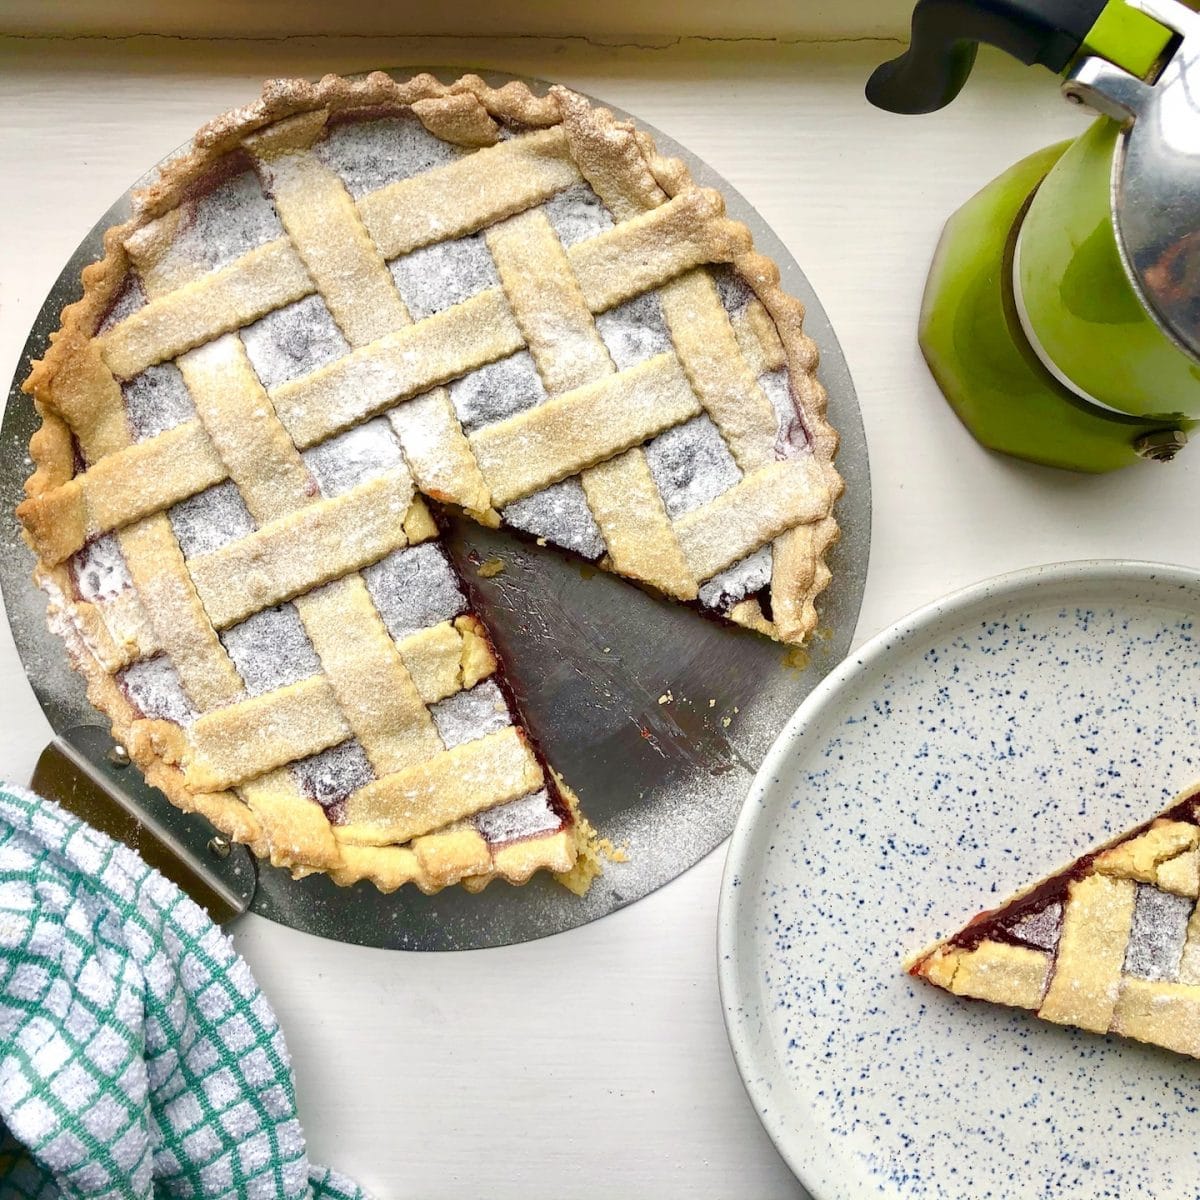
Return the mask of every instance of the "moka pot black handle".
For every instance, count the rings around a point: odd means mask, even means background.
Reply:
[[[895,113],[914,114],[933,112],[949,104],[962,89],[972,69],[979,43],[994,45],[1028,65],[1039,64],[1057,73],[1063,71],[1078,51],[1105,6],[1106,0],[918,0],[912,16],[910,47],[904,54],[877,67],[866,87],[866,98],[875,106]]]

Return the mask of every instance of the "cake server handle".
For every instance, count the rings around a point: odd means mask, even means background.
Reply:
[[[220,837],[203,817],[176,809],[161,792],[147,784],[122,747],[115,743],[106,729],[96,726],[78,726],[66,729],[42,751],[31,778],[31,787],[40,795],[52,799],[74,815],[126,845],[201,905],[215,922],[223,924],[244,913],[251,904],[257,885],[257,870],[249,851]]]

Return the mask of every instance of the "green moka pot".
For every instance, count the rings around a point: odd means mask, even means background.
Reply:
[[[1102,114],[1080,138],[1045,149],[1017,163],[959,209],[946,224],[929,274],[918,327],[921,347],[940,388],[970,431],[984,446],[1037,463],[1099,473],[1144,460],[1171,461],[1200,421],[1200,17],[1174,0],[1076,0],[975,3],[922,0],[914,13],[912,46],[906,55],[878,69],[867,89],[871,102],[895,112],[925,112],[946,105],[965,83],[978,41],[999,45],[1023,60],[1066,73],[1064,95]]]

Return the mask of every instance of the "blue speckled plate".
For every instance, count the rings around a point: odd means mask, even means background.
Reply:
[[[804,703],[768,755],[746,802],[729,848],[719,919],[719,971],[728,1031],[743,1078],[761,1119],[791,1168],[820,1200],[852,1197],[1195,1198],[1200,1191],[1200,1062],[1130,1043],[1048,1025],[1025,1013],[956,998],[904,976],[900,959],[1100,840],[1151,816],[1200,772],[1200,572],[1145,563],[1088,562],[1043,567],[985,582],[918,611],[852,654]]]

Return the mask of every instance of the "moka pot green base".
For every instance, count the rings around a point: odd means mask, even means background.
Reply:
[[[1134,444],[1144,436],[1162,431],[1164,422],[1112,412],[1087,403],[1056,380],[1039,361],[1023,334],[1013,298],[1013,254],[1020,222],[1038,186],[1072,143],[1063,142],[1021,160],[961,207],[947,222],[934,257],[923,298],[919,329],[919,342],[931,370],[947,400],[976,439],[990,449],[1044,465],[1087,472],[1107,472],[1142,460]],[[1186,420],[1173,426],[1187,431],[1198,423]]]

